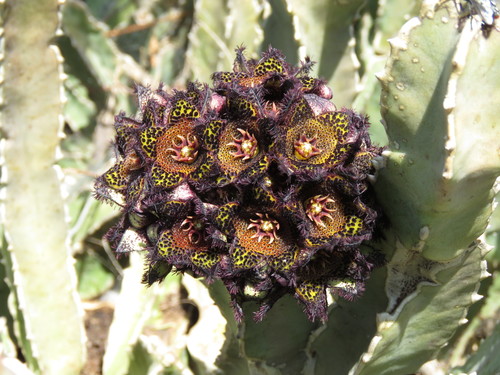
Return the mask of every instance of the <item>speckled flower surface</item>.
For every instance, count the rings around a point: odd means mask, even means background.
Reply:
[[[275,301],[285,294],[293,294],[311,320],[327,318],[327,292],[350,300],[361,294],[370,272],[380,258],[375,251],[360,250],[360,243],[372,237],[377,219],[368,179],[374,173],[372,160],[381,153],[381,149],[372,145],[367,132],[368,122],[366,117],[346,108],[337,109],[332,100],[332,90],[321,80],[308,75],[312,65],[308,60],[299,67],[291,67],[277,49],[269,48],[259,60],[247,59],[241,49],[237,49],[233,72],[214,72],[212,86],[191,82],[185,91],[168,92],[162,87],[155,90],[137,86],[140,114],[134,118],[121,114],[115,117],[117,162],[95,182],[96,197],[121,205],[123,213],[121,220],[106,235],[116,252],[147,251],[148,264],[143,281],[148,284],[160,281],[171,271],[186,272],[205,278],[209,282],[220,278],[230,293],[236,318],[242,320],[241,304],[247,299],[258,299],[261,305],[254,318],[261,320]]]

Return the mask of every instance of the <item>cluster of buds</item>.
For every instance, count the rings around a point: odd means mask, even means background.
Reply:
[[[360,249],[360,243],[372,237],[377,215],[372,202],[369,178],[373,173],[373,160],[382,150],[372,145],[367,132],[367,118],[349,109],[337,109],[331,101],[332,93],[323,81],[308,76],[312,64],[308,59],[298,67],[289,66],[280,51],[269,47],[259,60],[247,59],[238,48],[233,71],[213,73],[213,87],[191,82],[184,91],[166,92],[161,86],[156,90],[137,86],[140,114],[134,119],[121,114],[116,117],[116,163],[96,181],[95,191],[98,198],[119,204],[123,211],[122,219],[105,235],[117,253],[137,250],[146,251],[148,264],[142,281],[148,284],[160,281],[172,270],[203,277],[209,282],[220,279],[229,290],[236,319],[241,320],[243,316],[241,305],[246,299],[258,299],[260,307],[253,318],[260,321],[276,300],[285,294],[293,294],[303,305],[309,319],[327,320],[327,293],[349,299],[360,295],[371,270],[379,258],[375,252]]]

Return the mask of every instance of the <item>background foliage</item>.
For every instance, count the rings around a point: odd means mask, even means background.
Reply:
[[[500,127],[497,116],[500,38],[495,28],[486,39],[477,23],[466,18],[470,10],[451,1],[429,2],[410,0],[320,0],[309,2],[294,0],[109,0],[68,1],[60,8],[54,0],[2,2],[2,159],[2,259],[0,293],[0,373],[89,374],[243,374],[379,374],[500,372],[499,359],[492,356],[499,346],[500,284],[498,277],[500,254],[500,212],[497,208],[486,227],[492,208],[493,184],[499,173]],[[249,321],[237,326],[227,305],[228,297],[218,283],[207,289],[200,281],[172,274],[162,285],[146,289],[140,282],[143,267],[140,252],[117,259],[100,239],[120,212],[93,200],[92,180],[112,166],[115,113],[135,114],[134,83],[182,89],[190,79],[209,83],[211,72],[231,69],[235,47],[245,45],[247,57],[255,57],[270,44],[283,51],[293,65],[308,56],[317,62],[313,71],[332,86],[336,107],[348,106],[371,116],[373,141],[388,146],[387,165],[374,186],[391,224],[380,241],[371,245],[383,249],[390,263],[374,272],[364,296],[356,302],[339,301],[332,305],[328,325],[309,323],[293,299],[283,298],[260,325]],[[488,278],[483,256],[493,277]],[[486,241],[494,248],[487,255]],[[475,241],[485,231],[482,242]]]

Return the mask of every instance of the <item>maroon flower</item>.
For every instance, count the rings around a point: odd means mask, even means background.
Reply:
[[[116,252],[147,250],[148,267],[142,280],[148,284],[160,281],[171,271],[186,272],[205,277],[208,282],[219,278],[228,289],[236,319],[242,320],[242,304],[247,298],[260,299],[261,307],[253,317],[260,321],[278,298],[290,293],[301,303],[309,319],[327,320],[327,292],[349,299],[361,295],[366,280],[378,256],[358,249],[361,242],[372,237],[377,217],[368,177],[375,173],[371,161],[381,153],[381,149],[372,145],[367,132],[367,118],[349,109],[338,110],[331,101],[332,91],[324,81],[308,76],[312,63],[308,58],[300,67],[292,67],[278,50],[270,48],[257,60],[247,58],[239,48],[232,72],[213,73],[213,87],[191,82],[184,91],[166,92],[162,86],[156,91],[137,86],[140,116],[131,119],[122,114],[116,116],[116,149],[118,157],[114,165],[96,180],[95,192],[97,197],[120,205],[123,211],[121,221],[105,235]]]

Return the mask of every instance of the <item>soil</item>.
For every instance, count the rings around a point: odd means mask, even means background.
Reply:
[[[113,307],[106,303],[98,302],[86,304],[85,309],[85,328],[87,336],[87,361],[80,375],[101,375],[102,373],[103,356],[105,351],[107,334],[112,321],[114,311]]]

